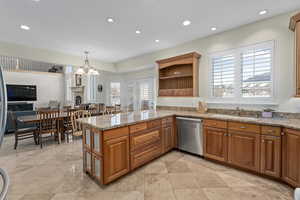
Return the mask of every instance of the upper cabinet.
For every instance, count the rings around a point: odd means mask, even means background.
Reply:
[[[291,18],[290,23],[290,24],[289,28],[293,31],[295,32],[295,42],[296,48],[295,46],[296,52],[295,54],[296,58],[296,97],[300,97],[300,13],[297,14]]]
[[[170,96],[193,97],[198,96],[198,75],[199,59],[201,55],[195,52],[182,55],[161,60],[156,61],[159,66],[159,96]]]

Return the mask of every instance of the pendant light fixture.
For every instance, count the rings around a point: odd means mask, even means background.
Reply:
[[[88,57],[89,52],[87,50],[86,52],[85,50],[84,55],[85,53],[84,66],[80,67],[76,72],[76,74],[78,74],[82,75],[88,73],[86,74],[93,75],[99,75],[99,72],[91,66],[90,65]]]

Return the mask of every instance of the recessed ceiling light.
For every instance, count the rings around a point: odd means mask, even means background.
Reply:
[[[24,30],[30,30],[30,27],[26,25],[21,25],[20,28]]]
[[[40,2],[40,0],[31,0],[35,2]]]
[[[111,18],[107,18],[107,22],[112,23],[114,22],[114,19],[110,17]]]
[[[263,15],[267,14],[268,11],[266,10],[261,10],[259,13],[259,15]]]
[[[211,31],[216,31],[218,29],[215,27],[211,27]]]
[[[141,31],[140,30],[136,30],[135,33],[137,34],[141,34]]]
[[[155,41],[156,43],[160,42],[160,40],[156,39]]]
[[[192,23],[190,22],[192,21],[187,20],[183,21],[182,25],[183,23],[183,26],[188,26]]]

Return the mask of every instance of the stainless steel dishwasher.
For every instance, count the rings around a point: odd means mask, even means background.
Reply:
[[[176,117],[177,128],[178,138],[178,148],[181,150],[202,156],[203,154],[203,139],[202,124],[202,120],[200,119],[192,118],[180,117]]]

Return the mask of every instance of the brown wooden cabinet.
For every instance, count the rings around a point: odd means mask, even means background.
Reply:
[[[281,137],[272,136],[266,135],[262,135],[261,138],[261,173],[278,178],[281,176]]]
[[[129,172],[130,170],[130,166],[129,145],[129,136],[124,136],[122,137],[116,138],[105,141],[104,144],[104,184],[108,183]]]
[[[195,52],[182,55],[157,61],[159,68],[159,96],[198,96],[198,70],[200,54]]]
[[[255,133],[242,132],[234,131],[229,130],[228,135],[228,162],[231,164],[247,169],[259,172],[260,167],[259,162],[260,164],[260,135]]]
[[[296,97],[300,97],[300,12],[292,17],[290,21],[290,25],[289,28],[293,31],[295,32],[295,48],[296,52],[295,53],[296,71]]]
[[[174,144],[175,144],[175,140],[173,128],[172,126],[166,126],[168,127],[163,127],[162,129],[163,139],[164,137],[163,142],[164,140],[163,144],[164,152],[165,152],[169,151],[175,147]]]
[[[171,150],[176,147],[176,132],[175,128],[174,121],[173,117],[168,117],[163,119],[162,120],[162,149],[163,153],[167,152]]]
[[[290,129],[284,129],[284,135],[282,138],[282,176],[283,180],[290,184],[294,186],[300,187],[300,131],[298,131]]]
[[[220,161],[226,162],[227,160],[228,150],[227,131],[226,129],[222,129],[210,127],[205,126],[204,129],[204,155],[205,157]]]

